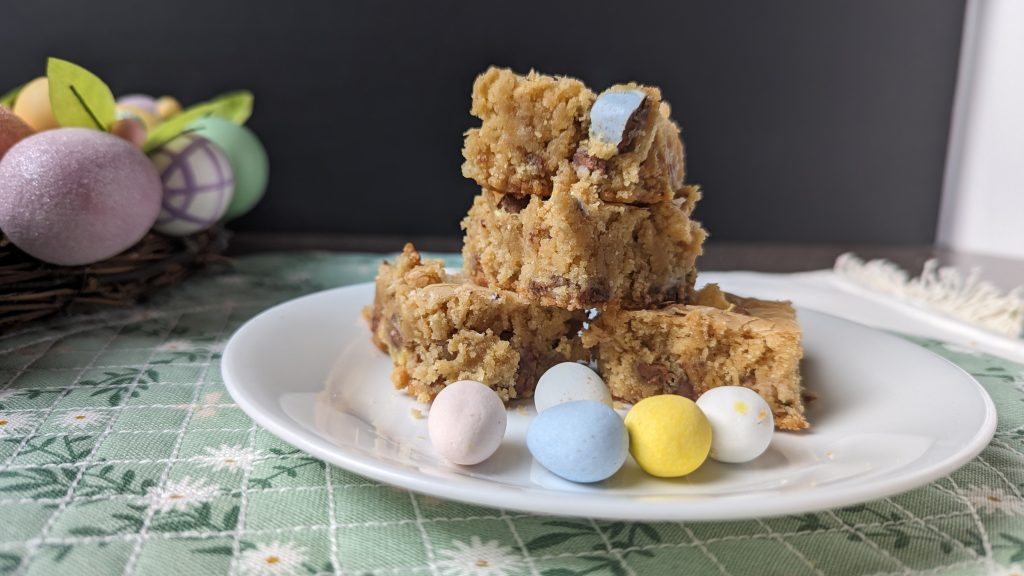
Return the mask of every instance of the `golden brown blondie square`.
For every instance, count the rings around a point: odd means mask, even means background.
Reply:
[[[482,120],[481,126],[468,131],[465,138],[463,174],[484,188],[506,194],[550,196],[553,189],[553,179],[563,164],[568,163],[582,175],[591,175],[601,198],[610,202],[649,204],[671,200],[681,191],[685,176],[683,147],[678,128],[669,118],[670,108],[662,101],[659,89],[635,84],[616,85],[598,96],[577,79],[542,75],[532,71],[524,77],[506,69],[491,68],[476,79],[473,88],[471,113]]]
[[[374,305],[366,310],[375,344],[390,355],[394,364],[392,380],[396,388],[402,388],[422,402],[428,402],[449,383],[464,379],[477,380],[493,388],[504,401],[532,396],[537,380],[545,370],[557,363],[590,359],[578,335],[586,314],[536,305],[511,292],[480,287],[459,276],[447,274],[440,260],[423,261],[413,246],[408,243],[394,264],[383,262],[377,275]]]
[[[626,311],[607,310],[600,313],[583,334],[584,345],[596,349],[600,373],[615,397],[627,402],[634,402],[657,394],[678,394],[695,399],[708,389],[725,385],[745,386],[759,393],[771,407],[777,428],[791,430],[806,429],[799,365],[802,355],[801,332],[791,303],[744,298],[721,292],[711,284],[693,297],[694,304],[678,304],[659,309]]]
[[[700,224],[689,217],[700,192],[696,187],[683,188],[685,195],[673,201],[643,207],[602,202],[588,179],[578,180],[572,168],[565,167],[554,179],[555,187],[551,197],[509,195],[486,190],[477,197],[462,224],[465,234],[463,252],[465,271],[477,284],[510,290],[540,303],[575,310],[608,306],[639,308],[681,300],[688,294],[696,274],[695,259],[701,254],[705,233]]]

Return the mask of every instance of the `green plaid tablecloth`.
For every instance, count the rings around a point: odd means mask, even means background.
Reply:
[[[222,384],[218,358],[227,339],[242,322],[269,306],[305,293],[372,279],[378,256],[307,253],[243,258],[231,272],[200,278],[161,294],[146,306],[37,324],[0,338],[0,571],[5,574],[291,574],[458,575],[809,574],[1020,574],[1024,547],[1024,366],[933,341],[916,341],[974,373],[994,398],[1000,415],[997,436],[981,456],[947,478],[897,496],[842,509],[761,520],[707,523],[632,523],[541,517],[444,501],[375,483],[307,456],[254,425],[231,400]]]

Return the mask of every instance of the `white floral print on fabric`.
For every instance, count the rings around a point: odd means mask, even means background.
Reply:
[[[521,558],[511,547],[503,546],[497,541],[489,541],[485,543],[477,536],[472,536],[469,543],[452,541],[453,548],[440,552],[441,559],[437,562],[437,567],[444,576],[506,576],[522,566]]]
[[[25,413],[13,412],[0,412],[0,437],[16,435],[19,433],[27,432],[37,423],[37,418],[33,415]]]
[[[211,467],[214,471],[227,470],[235,471],[248,469],[254,462],[264,457],[263,451],[239,446],[230,446],[223,443],[219,448],[205,447],[206,454],[194,457],[194,460],[204,466]]]
[[[156,347],[155,350],[161,352],[173,352],[193,349],[196,346],[190,340],[182,339],[176,339],[172,340],[169,340]]]
[[[307,553],[303,547],[290,543],[273,542],[265,544],[259,544],[254,548],[242,552],[239,558],[239,571],[243,574],[257,576],[289,575],[297,573],[307,559]]]
[[[1017,564],[1003,567],[1001,566],[997,567],[993,566],[990,575],[993,576],[1024,576],[1024,566]]]
[[[64,427],[74,428],[92,426],[104,420],[103,415],[99,412],[87,410],[79,410],[77,411],[69,411],[61,418],[61,422]]]
[[[216,405],[222,401],[223,393],[217,392],[213,392],[204,394],[201,405],[202,407],[195,411],[192,418],[201,419],[212,418],[218,414],[218,409]],[[182,407],[186,407],[189,405],[183,404]]]
[[[217,486],[208,484],[202,479],[194,480],[188,477],[181,480],[168,482],[165,486],[150,488],[146,495],[147,502],[159,512],[167,512],[173,510],[183,511],[194,505],[209,501],[219,494],[220,490]]]
[[[998,513],[1004,513],[1010,515],[1024,515],[1024,499],[1017,495],[1006,492],[1000,489],[972,485],[957,491],[977,509],[982,512],[991,514]]]
[[[940,345],[948,351],[960,354],[976,357],[982,356],[984,354],[980,350],[963,346],[958,344],[944,342]]]

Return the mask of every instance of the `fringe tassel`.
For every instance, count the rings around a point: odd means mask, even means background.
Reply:
[[[1024,338],[1024,286],[1019,286],[1005,294],[992,284],[982,279],[978,269],[974,269],[967,275],[952,267],[940,267],[935,259],[926,262],[920,276],[916,278],[910,278],[908,273],[894,263],[883,259],[865,261],[850,252],[838,257],[833,268],[839,276],[868,289],[891,295],[902,301],[937,311],[958,319],[1013,338]]]

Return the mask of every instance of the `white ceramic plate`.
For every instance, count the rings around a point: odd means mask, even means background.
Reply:
[[[809,405],[810,431],[776,434],[767,452],[750,464],[730,465],[709,461],[696,472],[679,480],[648,477],[631,459],[609,481],[580,486],[555,477],[533,461],[525,445],[525,431],[534,412],[528,402],[509,411],[508,429],[502,446],[490,460],[472,467],[452,466],[439,459],[427,441],[426,420],[414,417],[412,409],[428,410],[391,386],[389,358],[373,346],[360,309],[372,301],[373,286],[362,284],[314,294],[285,303],[256,316],[238,330],[226,347],[221,367],[228,390],[245,412],[284,441],[317,457],[364,476],[421,493],[488,506],[546,514],[637,520],[723,520],[798,513],[853,504],[907,490],[952,472],[980,452],[995,433],[995,407],[980,385],[957,366],[900,338],[816,312],[801,310],[798,315],[804,330],[806,387],[819,398]]]

